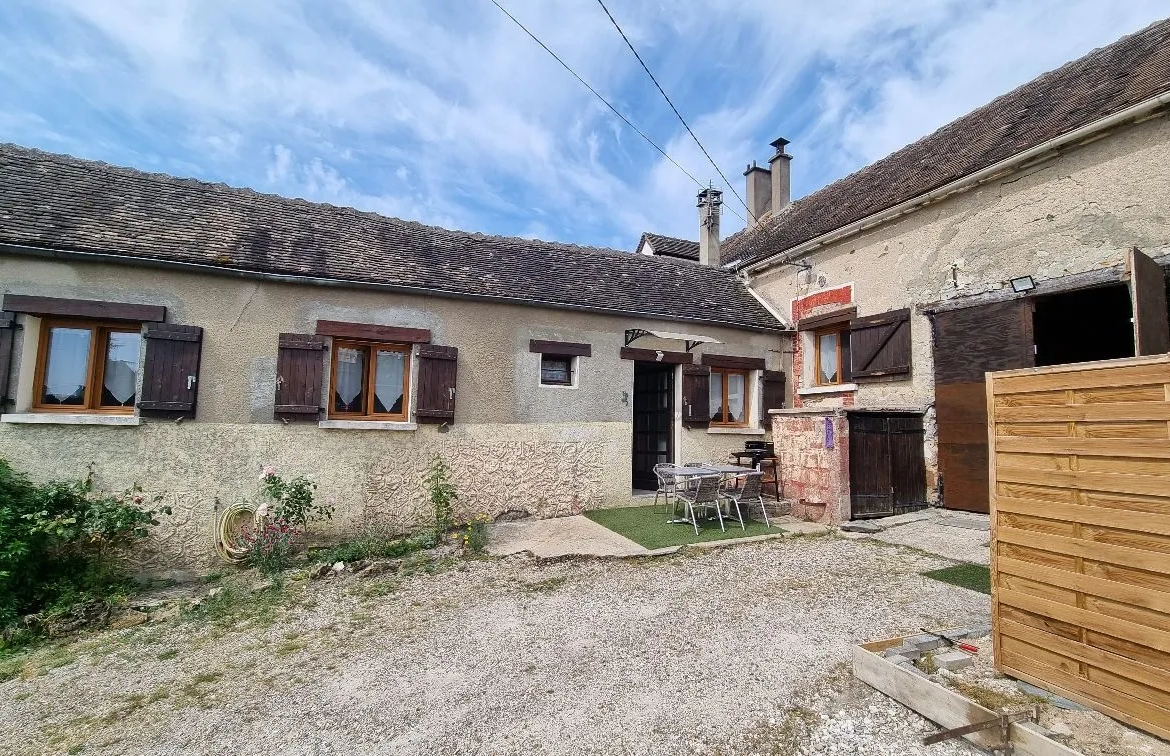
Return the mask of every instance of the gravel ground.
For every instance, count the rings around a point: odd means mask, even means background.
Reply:
[[[919,745],[934,726],[852,678],[848,665],[851,644],[934,626],[949,626],[988,619],[988,597],[917,575],[949,562],[873,541],[830,537],[794,538],[653,559],[548,563],[520,557],[466,561],[438,574],[368,580],[352,577],[288,583],[281,605],[267,613],[254,611],[212,619],[174,621],[87,636],[66,647],[37,651],[21,676],[0,685],[0,753],[401,754],[973,754],[966,744]]]

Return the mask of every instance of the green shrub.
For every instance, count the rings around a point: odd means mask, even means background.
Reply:
[[[450,469],[441,458],[437,455],[425,479],[429,497],[434,513],[434,531],[436,536],[440,537],[450,531],[454,526],[453,514],[455,501],[458,497],[455,486],[450,480]]]
[[[261,491],[273,501],[270,514],[276,519],[305,531],[310,522],[331,519],[335,508],[332,498],[323,502],[315,498],[316,483],[310,478],[303,475],[287,480],[278,475],[273,467],[263,467],[261,475]],[[266,507],[264,514],[269,514]]]
[[[60,611],[75,603],[129,592],[134,588],[116,561],[117,551],[146,536],[150,526],[158,524],[156,516],[171,510],[158,504],[162,496],[148,498],[137,485],[117,495],[93,490],[93,465],[84,480],[35,484],[0,458],[0,628],[9,625],[23,614]]]
[[[401,538],[392,538],[380,535],[368,534],[324,549],[314,550],[310,556],[312,561],[329,563],[342,562],[355,562],[361,560],[399,558],[437,545],[433,533],[428,532],[413,536]]]

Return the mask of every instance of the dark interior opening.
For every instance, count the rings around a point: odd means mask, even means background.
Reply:
[[[1131,301],[1128,287],[1122,284],[1050,295],[1036,298],[1034,316],[1034,335],[1036,347],[1036,366],[1043,366],[1131,357],[1135,354]]]

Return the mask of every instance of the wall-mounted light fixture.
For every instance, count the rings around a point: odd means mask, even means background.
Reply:
[[[1010,284],[1014,292],[1019,293],[1024,293],[1032,290],[1036,288],[1036,285],[1032,276],[1029,275],[1011,279]]]

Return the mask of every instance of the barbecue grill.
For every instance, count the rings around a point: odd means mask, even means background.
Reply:
[[[748,464],[752,467],[763,472],[770,467],[772,474],[770,478],[763,478],[765,492],[768,484],[772,485],[775,498],[780,500],[779,485],[779,469],[778,460],[775,455],[774,442],[747,440],[743,451],[734,451],[729,454],[736,458],[740,464]]]

